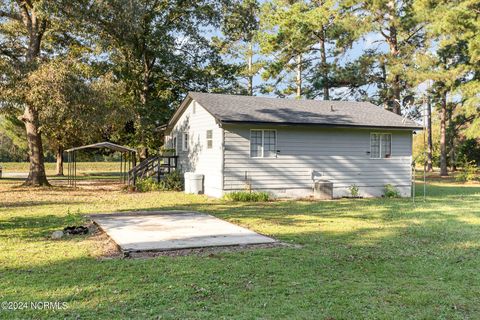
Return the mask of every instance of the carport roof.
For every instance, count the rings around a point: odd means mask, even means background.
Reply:
[[[91,149],[96,148],[98,149],[103,148],[107,148],[115,151],[124,152],[136,152],[136,150],[135,149],[120,145],[109,142],[99,142],[101,143],[97,143],[78,147],[72,148],[65,151],[67,152],[71,152],[86,149]]]

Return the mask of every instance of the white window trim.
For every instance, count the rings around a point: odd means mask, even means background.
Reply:
[[[213,130],[209,129],[210,130],[206,130],[206,147],[207,151],[209,149],[213,149]],[[208,138],[208,131],[211,131],[212,134],[211,138]],[[208,146],[209,143],[207,142],[211,141],[211,147]]]
[[[370,135],[370,159],[389,159],[393,158],[393,137],[392,133],[386,132],[371,132]],[[382,157],[382,140],[381,136],[383,135],[390,135],[390,157]],[[380,135],[379,144],[379,157],[373,157],[372,154],[372,135]]]
[[[175,151],[174,152],[175,156],[177,154],[178,148],[177,149],[178,145],[178,136],[179,135],[176,134],[172,135],[172,146]]]
[[[184,132],[182,135],[182,151],[188,151],[189,139],[189,134],[188,132]]]
[[[278,138],[278,133],[276,129],[250,129],[249,151],[250,158],[256,158],[254,159],[265,158],[269,159],[276,158],[277,156],[277,148],[278,142],[277,144]],[[274,131],[275,133],[275,141],[274,156],[269,157],[265,157],[264,154],[264,135],[265,131]],[[260,131],[262,132],[261,149],[261,156],[252,156],[251,142],[252,140],[252,132],[255,131]]]

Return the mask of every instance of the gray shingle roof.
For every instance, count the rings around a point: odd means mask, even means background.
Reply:
[[[378,127],[385,128],[422,129],[420,125],[412,121],[380,107],[367,102],[339,101],[300,100],[247,96],[190,92],[189,96],[196,101],[222,123],[264,123],[334,126]]]

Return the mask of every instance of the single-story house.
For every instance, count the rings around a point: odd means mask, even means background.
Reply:
[[[204,175],[204,194],[218,198],[229,192],[248,189],[269,192],[279,197],[304,197],[312,195],[315,181],[326,180],[333,183],[333,197],[347,196],[352,185],[358,186],[360,196],[382,196],[386,184],[391,184],[404,196],[411,196],[412,132],[422,128],[416,123],[368,102],[300,100],[190,92],[176,111],[165,130],[166,146],[175,149],[178,156],[178,168],[183,172],[192,172]]]

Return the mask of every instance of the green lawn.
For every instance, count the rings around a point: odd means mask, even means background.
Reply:
[[[205,319],[278,319],[283,318],[316,319],[453,319],[479,318],[480,313],[480,186],[438,182],[428,186],[427,202],[418,201],[415,205],[408,199],[369,199],[314,202],[281,201],[261,204],[235,204],[178,193],[127,193],[116,190],[81,189],[75,191],[60,187],[35,189],[17,188],[18,181],[0,181],[0,301],[67,301],[68,309],[59,311],[0,311],[0,318],[27,318],[116,319],[120,318]],[[206,256],[160,257],[149,259],[101,259],[105,241],[96,237],[79,237],[58,241],[48,240],[51,232],[82,220],[81,214],[138,209],[154,210],[191,209],[206,212],[286,242],[298,244],[303,247],[264,249],[215,254]],[[424,190],[418,185],[418,193]]]
[[[120,171],[120,162],[77,162],[77,170],[82,173],[101,172],[113,172]],[[2,162],[0,165],[3,169],[3,173],[10,172],[28,172],[29,168],[29,162]],[[56,163],[45,163],[45,168],[48,175],[52,175],[56,173]],[[64,173],[67,174],[67,167],[68,163],[66,161],[64,164]]]

